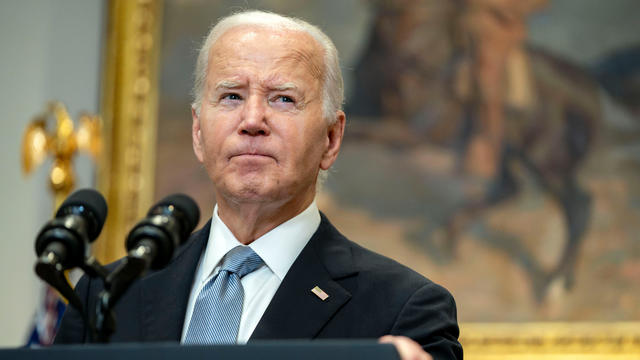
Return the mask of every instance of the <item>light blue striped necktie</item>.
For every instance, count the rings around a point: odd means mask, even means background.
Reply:
[[[184,344],[232,344],[236,343],[237,336],[243,308],[244,292],[240,279],[247,274],[252,272],[263,264],[263,260],[248,246],[237,246],[228,252],[218,274],[208,281],[199,293],[195,303],[190,323],[185,337]]]

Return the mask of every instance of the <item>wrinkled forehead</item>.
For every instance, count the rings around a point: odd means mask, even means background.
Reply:
[[[221,64],[237,60],[236,56],[266,57],[271,57],[275,65],[288,64],[307,71],[313,77],[321,82],[324,77],[324,60],[322,48],[318,42],[309,34],[300,30],[284,29],[261,25],[238,25],[227,30],[212,44],[209,56],[209,71],[214,71]],[[246,53],[249,46],[252,51],[251,55]]]

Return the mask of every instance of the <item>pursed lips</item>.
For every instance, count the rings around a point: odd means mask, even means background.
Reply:
[[[243,151],[245,152],[240,152],[232,154],[229,158],[230,160],[237,157],[256,158],[256,159],[263,158],[271,158],[275,160],[275,157],[270,154],[265,152],[255,151]]]

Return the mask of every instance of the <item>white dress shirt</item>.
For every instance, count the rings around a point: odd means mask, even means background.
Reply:
[[[247,342],[289,269],[318,227],[321,221],[319,211],[314,200],[305,210],[293,218],[278,226],[254,241],[249,246],[261,257],[265,264],[253,272],[244,276],[241,280],[244,291],[243,311],[240,322],[237,340],[237,344],[243,344]],[[222,264],[222,260],[228,251],[241,244],[218,216],[217,204],[214,210],[208,242],[197,268],[186,311],[181,340],[183,343],[188,329],[197,297],[204,285],[217,274]]]

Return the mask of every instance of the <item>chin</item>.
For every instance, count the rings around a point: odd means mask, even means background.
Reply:
[[[277,192],[275,191],[264,181],[253,181],[238,183],[237,182],[232,186],[227,187],[223,191],[227,196],[229,198],[238,203],[243,202],[255,202],[253,203],[270,202],[275,200]]]

